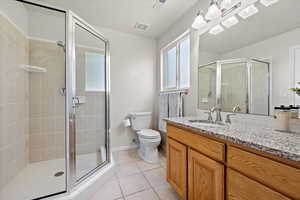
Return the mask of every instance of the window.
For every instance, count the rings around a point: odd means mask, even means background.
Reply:
[[[86,52],[85,55],[86,76],[86,80],[85,89],[87,91],[105,91],[105,55],[100,53],[88,52]]]
[[[165,48],[163,48],[161,52],[162,66],[162,82],[161,87],[162,91],[175,90],[185,89],[189,88],[190,84],[190,40],[189,36],[186,36],[172,43]]]

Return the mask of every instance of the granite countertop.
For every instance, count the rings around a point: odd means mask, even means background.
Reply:
[[[179,117],[177,118],[171,118],[165,119],[168,123],[176,125],[180,127],[187,128],[197,131],[199,131],[204,134],[225,140],[261,151],[273,154],[293,161],[300,162],[300,133],[287,133],[271,130],[273,129],[258,129],[254,127],[250,129],[241,130],[226,125],[222,126],[215,127],[206,125],[204,126],[199,123],[192,123],[188,121],[198,119],[195,117]]]

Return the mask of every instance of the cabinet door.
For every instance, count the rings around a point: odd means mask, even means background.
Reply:
[[[187,147],[169,138],[167,138],[167,180],[177,192],[181,198],[182,200],[186,200],[187,198]]]
[[[272,190],[265,186],[255,181],[248,178],[233,170],[229,169],[227,171],[227,199],[230,200],[290,200],[290,199],[277,192]]]
[[[189,179],[188,188],[188,194],[189,200],[224,200],[225,193],[224,192],[224,165],[221,164],[189,148],[188,157],[188,181]]]

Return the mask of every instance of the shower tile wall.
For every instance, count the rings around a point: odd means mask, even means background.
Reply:
[[[0,92],[1,90],[0,97],[0,188],[1,188],[25,167],[28,161],[28,146],[29,124],[29,73],[22,68],[22,65],[28,64],[28,56],[29,46],[28,41],[22,33],[4,17],[0,15]]]
[[[86,103],[78,107],[76,114],[77,114],[77,119],[76,123],[77,133],[76,141],[77,149],[77,154],[85,154],[99,152],[101,146],[105,144],[105,107],[105,92],[87,91],[85,89],[86,75],[85,52],[90,52],[99,53],[99,51],[93,49],[81,47],[76,48],[77,65],[76,72],[77,84],[77,88],[76,92],[78,96],[84,96],[86,100]]]
[[[64,127],[65,119],[64,115],[65,111],[65,98],[60,91],[60,89],[65,87],[65,57],[63,48],[56,45],[56,43],[34,40],[30,40],[30,47],[29,56],[31,65],[45,68],[48,72],[40,72],[30,73],[30,85],[29,83],[31,101],[30,102],[30,135],[29,140],[30,154],[30,162],[49,160],[60,158],[64,158],[65,149]]]

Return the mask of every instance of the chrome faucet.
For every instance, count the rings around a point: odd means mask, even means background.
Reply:
[[[209,110],[212,112],[216,112],[216,118],[215,123],[222,123],[221,108],[219,107],[213,107]]]
[[[236,115],[235,113],[234,115],[234,113],[242,111],[241,110],[241,109],[239,105],[237,105],[233,107],[232,111],[233,113],[229,114],[226,115],[226,118],[225,123],[230,124],[231,124],[231,118],[229,117]]]
[[[208,114],[208,119],[207,120],[211,122],[213,121],[212,114],[212,112],[209,108],[209,111],[204,113]]]
[[[237,114],[227,114],[226,117],[225,123],[230,124],[231,124],[231,118],[230,117],[235,115]]]

